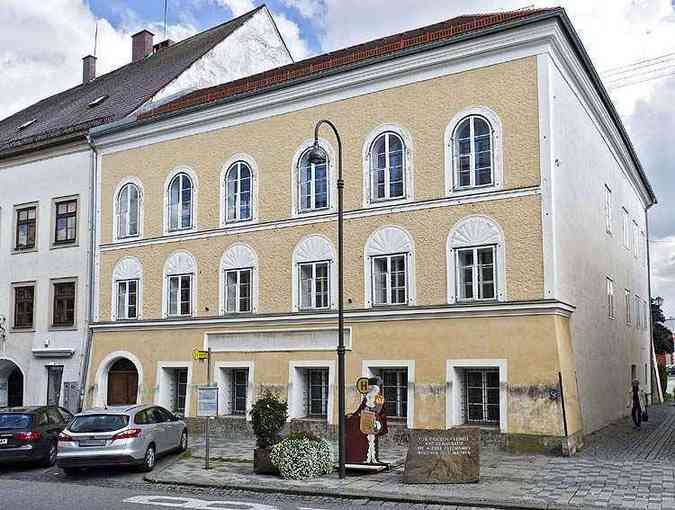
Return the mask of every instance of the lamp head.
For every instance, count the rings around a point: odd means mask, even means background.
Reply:
[[[326,156],[324,150],[320,146],[318,140],[315,140],[312,148],[310,151],[308,158],[310,163],[315,164],[321,164],[326,162]]]

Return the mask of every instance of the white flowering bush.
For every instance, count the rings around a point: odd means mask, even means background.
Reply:
[[[333,464],[330,445],[326,440],[303,434],[294,434],[272,447],[271,458],[272,462],[279,471],[282,478],[299,480],[315,478],[330,473],[333,469]]]

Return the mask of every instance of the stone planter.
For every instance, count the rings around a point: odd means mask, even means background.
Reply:
[[[271,458],[271,448],[255,448],[254,451],[254,472],[257,474],[278,474],[278,470],[276,468],[272,463]]]

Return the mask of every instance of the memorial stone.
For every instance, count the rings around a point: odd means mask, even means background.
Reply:
[[[479,481],[480,471],[480,429],[476,427],[457,427],[447,430],[425,430],[419,429],[411,430],[407,456],[403,478],[404,483],[470,483]]]

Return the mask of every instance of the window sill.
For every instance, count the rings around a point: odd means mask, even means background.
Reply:
[[[381,207],[410,203],[415,200],[411,197],[401,197],[399,198],[377,199],[371,199],[363,205],[370,209],[375,209]]]
[[[327,421],[327,417],[295,417],[290,419],[292,420],[290,421],[297,421],[313,423],[326,423]]]
[[[458,197],[469,195],[479,195],[493,193],[491,192],[503,191],[503,186],[496,184],[490,185],[478,186],[467,188],[461,188],[453,189],[448,192],[446,196],[449,198],[453,198]]]
[[[75,326],[77,325],[63,326],[62,326],[53,325],[49,326],[48,331],[76,331],[79,329]]]
[[[35,248],[19,249],[13,249],[11,252],[12,255],[16,255],[39,252],[38,251],[38,247],[33,247]]]
[[[52,243],[50,247],[51,250],[79,247],[79,243],[77,242],[65,242],[63,243]]]
[[[26,328],[20,327],[13,327],[15,328],[10,328],[9,332],[12,333],[16,334],[25,333],[35,333],[36,331],[34,327],[24,327]]]

